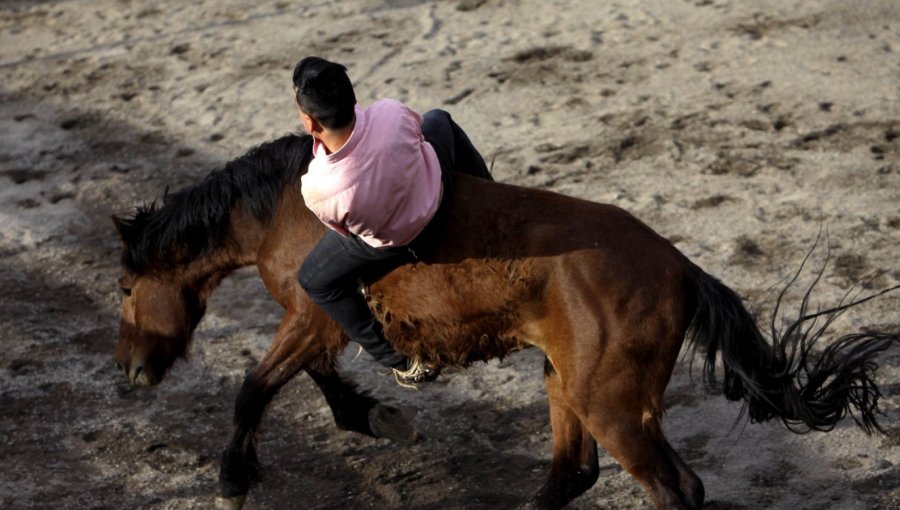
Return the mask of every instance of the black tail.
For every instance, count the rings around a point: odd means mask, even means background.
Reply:
[[[829,344],[813,361],[810,356],[813,348],[830,324],[847,309],[900,287],[895,287],[861,299],[842,302],[830,309],[808,313],[807,306],[814,282],[803,298],[797,319],[782,331],[775,325],[785,288],[779,296],[772,314],[770,333],[766,335],[760,329],[755,318],[745,307],[737,294],[713,277],[699,270],[687,282],[693,299],[693,314],[688,331],[688,338],[695,350],[706,347],[705,378],[714,380],[716,356],[720,351],[724,367],[724,394],[730,400],[744,400],[744,409],[755,423],[779,417],[792,432],[829,431],[849,413],[867,433],[881,429],[877,422],[879,391],[873,379],[877,366],[872,358],[900,339],[900,333],[862,332],[844,336]],[[786,287],[796,282],[796,275]]]

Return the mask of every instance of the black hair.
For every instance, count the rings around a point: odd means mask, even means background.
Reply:
[[[338,129],[346,126],[351,123],[354,117],[354,110],[356,99],[352,84],[343,65],[331,62],[319,57],[305,57],[295,66],[293,74],[293,82],[297,101],[302,111],[312,117],[327,129]]]
[[[157,273],[194,260],[222,245],[229,228],[232,209],[239,205],[263,223],[270,220],[285,189],[305,171],[311,156],[312,138],[308,136],[288,135],[253,148],[246,154],[227,163],[223,169],[213,171],[200,183],[165,196],[161,206],[153,202],[140,207],[132,218],[114,218],[125,246],[121,262],[127,270],[137,274]]]

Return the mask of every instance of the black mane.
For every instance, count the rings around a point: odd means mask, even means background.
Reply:
[[[194,260],[221,245],[228,228],[231,210],[238,204],[264,223],[270,219],[286,185],[295,181],[305,168],[311,155],[311,137],[291,134],[255,147],[243,155],[226,164],[223,169],[213,171],[200,183],[164,196],[161,207],[154,202],[138,207],[133,218],[115,219],[125,246],[121,263],[130,272],[141,274],[168,269]]]

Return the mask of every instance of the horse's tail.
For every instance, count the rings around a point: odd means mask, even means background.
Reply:
[[[778,297],[768,335],[762,332],[755,317],[747,310],[735,292],[698,268],[688,278],[689,318],[688,339],[696,351],[702,346],[706,348],[704,378],[714,380],[716,357],[720,351],[724,369],[724,394],[730,400],[743,400],[742,416],[746,411],[753,422],[761,422],[778,417],[794,432],[829,431],[848,413],[866,433],[881,429],[877,422],[879,391],[873,379],[877,366],[872,357],[900,339],[898,333],[862,332],[843,336],[824,348],[814,362],[810,356],[814,346],[831,323],[845,310],[899,287],[895,287],[861,299],[842,302],[835,307],[824,311],[808,312],[807,306],[814,283],[804,296],[797,319],[782,330],[775,325],[779,307],[786,290],[797,280],[796,275]]]

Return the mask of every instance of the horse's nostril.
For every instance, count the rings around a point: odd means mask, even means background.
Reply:
[[[126,370],[126,374],[133,385],[134,384],[138,385],[141,384],[140,379],[143,369],[143,365],[138,365],[131,368],[130,372]]]
[[[123,371],[125,371],[125,369],[123,365],[119,362],[115,362],[116,367],[120,370]]]

